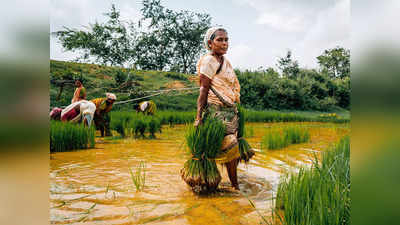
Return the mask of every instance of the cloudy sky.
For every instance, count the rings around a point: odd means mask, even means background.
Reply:
[[[227,55],[234,67],[244,69],[258,69],[261,65],[265,68],[275,66],[278,58],[284,56],[287,50],[291,50],[295,59],[299,61],[301,66],[314,69],[318,66],[316,58],[323,50],[339,46],[350,48],[350,0],[221,0],[184,0],[161,0],[161,5],[174,10],[187,10],[211,14],[213,25],[218,24],[227,28],[230,39],[230,48]],[[104,13],[109,11],[113,2],[120,11],[123,20],[137,21],[141,16],[140,12],[141,0],[114,0],[110,1],[90,0],[51,0],[50,9],[50,32],[61,30],[64,26],[72,28],[83,29],[90,23],[105,21]],[[73,60],[75,55],[69,52],[65,52],[55,38],[51,36],[50,45],[50,58],[60,60]]]

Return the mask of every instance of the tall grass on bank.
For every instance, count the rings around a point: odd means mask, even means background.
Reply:
[[[317,224],[338,225],[336,224],[345,225],[350,224],[350,206],[351,202],[350,195],[350,137],[346,136],[332,149],[323,153],[321,163],[316,156],[310,169],[301,168],[298,174],[292,174],[288,175],[282,179],[278,187],[276,203],[276,207],[284,210],[284,214],[282,220],[285,225],[313,225]],[[277,213],[275,216],[281,217]]]
[[[50,152],[59,152],[80,149],[92,148],[95,144],[95,129],[93,125],[90,129],[86,127],[82,124],[76,124],[72,123],[55,121],[50,121]]]
[[[284,130],[278,129],[273,129],[263,136],[261,144],[261,148],[264,149],[281,149],[286,147],[290,145],[291,144],[296,144],[308,142],[310,139],[310,133],[308,129],[307,128],[303,128],[299,126],[289,126],[284,128],[282,129]]]
[[[131,177],[132,182],[134,185],[136,189],[136,191],[141,191],[143,190],[145,186],[146,174],[146,167],[144,162],[142,161],[141,161],[135,171],[132,171],[132,170],[130,167],[129,170]]]

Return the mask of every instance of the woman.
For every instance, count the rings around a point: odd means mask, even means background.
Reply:
[[[137,105],[135,106],[138,113],[141,112],[146,115],[154,115],[156,110],[156,106],[154,102],[151,100],[149,101],[145,101],[141,102]]]
[[[227,30],[219,27],[209,28],[205,36],[204,42],[205,46],[209,52],[205,55],[201,57],[197,64],[197,72],[200,78],[200,93],[197,102],[197,114],[194,126],[198,126],[207,118],[216,118],[222,120],[226,127],[225,136],[222,146],[222,151],[224,155],[215,160],[216,162],[225,164],[232,187],[239,190],[237,178],[237,168],[240,158],[238,147],[237,133],[238,129],[238,111],[235,103],[240,103],[240,86],[238,80],[230,63],[224,56],[229,47]]]
[[[75,102],[71,104],[61,111],[60,116],[60,120],[65,122],[67,121],[75,123],[82,122],[89,127],[90,127],[93,119],[96,108],[95,104],[92,102],[85,100],[80,100],[82,101]]]
[[[80,81],[79,79],[75,81],[75,84],[76,88],[74,92],[73,99],[72,97],[71,103],[74,103],[83,100],[87,99],[86,98],[86,90],[83,85],[81,79]]]
[[[108,113],[109,112],[110,112],[113,106],[113,104],[116,100],[116,95],[112,93],[106,93],[106,98],[97,98],[90,101],[95,104],[96,108],[96,109],[94,117],[94,122],[97,130],[98,129],[99,129],[101,133],[101,137],[104,137],[104,132],[106,136],[112,136],[111,130],[110,127],[110,117]]]

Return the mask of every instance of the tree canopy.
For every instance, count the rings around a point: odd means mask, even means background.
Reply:
[[[120,18],[120,13],[113,3],[110,12],[104,14],[108,20],[104,23],[97,23],[91,24],[84,30],[73,29],[66,27],[62,30],[54,32],[62,45],[66,50],[81,53],[78,59],[80,61],[90,61],[107,65],[114,65],[134,67],[139,69],[152,70],[167,70],[187,73],[191,73],[195,72],[195,63],[202,51],[202,36],[210,26],[211,22],[211,17],[207,14],[184,11],[177,12],[166,8],[160,4],[160,0],[144,0],[141,11],[143,17],[136,23],[131,21],[123,22]],[[151,21],[147,27],[143,25],[146,21]]]
[[[325,50],[323,54],[317,57],[318,62],[322,69],[322,72],[326,72],[330,77],[337,77],[342,78],[351,76],[350,75],[350,50],[346,49],[342,47],[336,47],[336,48]]]

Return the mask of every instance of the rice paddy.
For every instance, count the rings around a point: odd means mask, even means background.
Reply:
[[[74,150],[81,149],[93,148],[95,144],[95,129],[93,125],[89,129],[82,124],[78,124],[68,123],[56,121],[50,121],[50,152],[58,152]]]
[[[242,194],[232,191],[225,168],[218,166],[221,178],[218,192],[204,196],[197,196],[184,182],[178,174],[187,160],[192,158],[190,151],[185,143],[185,135],[191,124],[185,125],[164,126],[162,133],[158,134],[156,139],[140,138],[109,139],[96,137],[96,148],[81,151],[53,153],[50,160],[50,224],[91,224],[95,223],[112,224],[141,224],[146,223],[169,224],[244,224],[251,225],[266,222],[259,216],[258,211],[269,221],[273,198],[277,192],[281,176],[300,167],[309,167],[309,159],[323,151],[350,131],[347,124],[305,122],[303,123],[256,123],[246,124],[245,130],[250,127],[254,132],[253,137],[246,139],[250,145],[257,148],[265,133],[275,127],[298,125],[310,129],[310,142],[294,145],[281,151],[270,151],[266,154],[257,154],[246,164],[240,164],[238,170],[239,189],[252,201],[253,207]],[[283,221],[286,211],[286,207],[280,214]],[[147,130],[144,135],[149,135]]]
[[[161,125],[168,125],[172,127],[178,124],[188,124],[193,123],[196,113],[195,111],[189,111],[185,112],[181,111],[157,111],[154,116],[149,116],[128,111],[111,112],[111,128],[119,133],[123,137],[129,136],[140,137],[145,137],[147,132],[149,138],[156,138],[155,134],[161,131]],[[349,118],[345,116],[340,116],[335,113],[327,114],[321,114],[298,112],[290,113],[275,111],[256,111],[243,109],[243,113],[245,114],[244,121],[247,122],[322,122],[345,123],[349,123]],[[246,138],[252,137],[255,133],[250,129],[245,128],[243,136]]]

